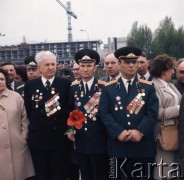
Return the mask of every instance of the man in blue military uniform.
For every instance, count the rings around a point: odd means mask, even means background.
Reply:
[[[56,72],[56,56],[49,51],[42,51],[37,53],[35,58],[39,69],[42,75],[40,78],[35,79],[26,82],[25,87],[25,95],[24,97],[26,110],[30,123],[29,125],[28,142],[36,172],[36,180],[67,180],[67,166],[69,161],[68,156],[69,146],[69,142],[68,138],[64,134],[67,129],[66,121],[69,115],[68,108],[70,82],[68,80],[60,78],[55,76]]]
[[[99,111],[98,106],[101,93],[104,86],[105,82],[98,80],[94,78],[94,74],[97,68],[97,64],[98,64],[100,60],[100,56],[96,51],[89,49],[83,49],[78,51],[75,55],[75,61],[79,64],[82,80],[77,82],[76,81],[72,84],[71,89],[70,98],[70,102],[72,109],[77,109],[83,113],[87,119],[84,123],[81,129],[77,129],[75,134],[69,134],[68,136],[70,140],[75,141],[77,158],[79,166],[81,173],[82,180],[108,180],[108,168],[107,145],[107,135],[106,130],[103,124],[99,115]]]
[[[119,58],[120,64],[121,77],[117,80],[112,81],[108,83],[102,92],[100,103],[100,108],[101,116],[102,120],[106,127],[108,131],[108,154],[113,157],[115,157],[115,161],[119,163],[117,168],[119,173],[114,178],[118,176],[122,179],[148,179],[152,177],[151,170],[153,169],[151,165],[154,161],[154,157],[156,153],[155,142],[153,135],[153,129],[157,119],[158,109],[158,100],[156,96],[154,87],[151,82],[143,80],[138,80],[136,75],[138,67],[137,59],[141,54],[141,49],[134,47],[124,47],[115,51],[115,57]]]

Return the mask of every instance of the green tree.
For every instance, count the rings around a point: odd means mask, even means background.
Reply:
[[[153,43],[152,44],[152,50],[153,54],[151,55],[155,56],[159,54],[168,53],[166,54],[173,55],[173,52],[176,47],[175,46],[175,36],[176,32],[175,31],[174,24],[170,18],[166,16],[164,20],[161,21],[159,27],[155,30]]]
[[[136,22],[134,22],[130,33],[127,38],[127,44],[131,46],[131,45],[133,46],[137,46],[141,48],[142,50],[146,52],[148,56],[149,56],[151,52],[152,36],[152,32],[150,28],[146,25],[143,25],[139,27],[138,26],[137,20]]]

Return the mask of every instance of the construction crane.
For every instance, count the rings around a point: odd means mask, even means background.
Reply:
[[[67,2],[67,8],[60,0],[56,0],[66,11],[68,15],[68,41],[70,45],[70,41],[71,43],[73,39],[72,36],[72,31],[71,20],[71,16],[75,18],[76,19],[77,19],[77,15],[73,12],[72,13],[71,6],[71,2]]]

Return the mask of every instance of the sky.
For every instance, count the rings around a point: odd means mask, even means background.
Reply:
[[[77,15],[77,19],[72,18],[72,27],[73,41],[86,40],[97,40],[99,39],[106,43],[108,37],[126,37],[131,30],[132,24],[136,21],[138,21],[138,25],[147,25],[153,32],[159,25],[160,21],[164,19],[167,16],[172,18],[176,28],[184,24],[184,16],[183,14],[184,0],[70,0],[71,2],[72,11]],[[53,42],[68,41],[68,32],[67,28],[68,24],[66,11],[60,6],[56,0],[0,0],[0,33],[6,36],[0,36],[0,46],[20,44],[23,40],[23,35],[27,43]],[[68,0],[59,0],[65,5]],[[80,31],[81,29],[86,30],[88,33]]]

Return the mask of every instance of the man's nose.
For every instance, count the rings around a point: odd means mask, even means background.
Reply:
[[[113,64],[109,63],[108,67],[112,67],[112,65]]]
[[[130,61],[129,66],[133,67],[134,65],[135,64],[131,62]]]

